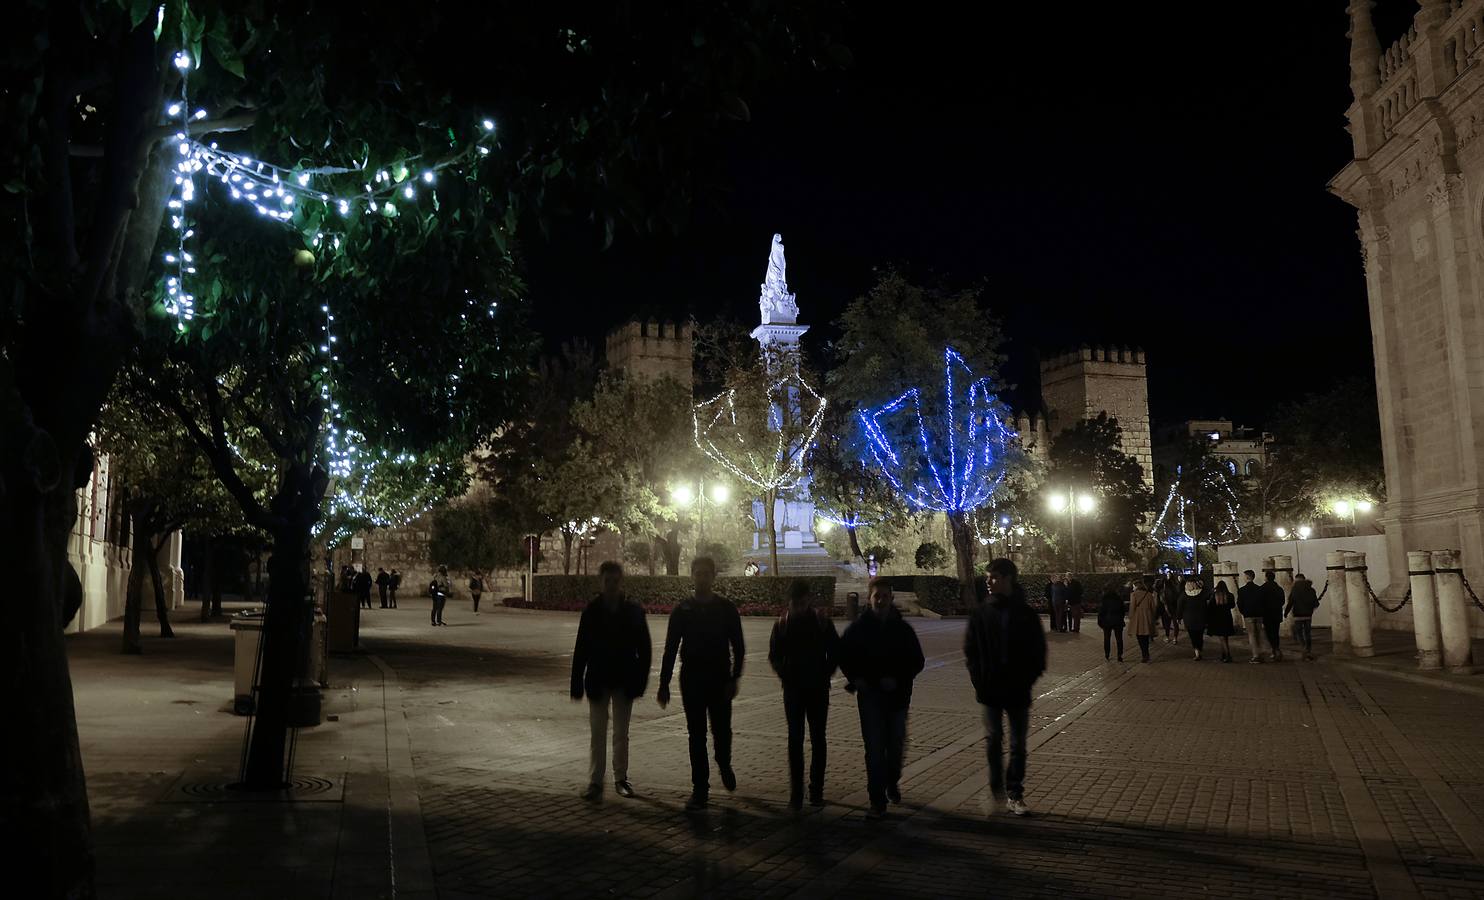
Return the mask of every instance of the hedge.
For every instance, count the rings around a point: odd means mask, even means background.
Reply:
[[[909,574],[882,576],[896,592],[913,592],[916,596],[918,605],[941,615],[968,615],[972,610],[961,600],[960,583],[956,576]],[[1089,609],[1095,606],[1107,587],[1121,588],[1132,575],[1125,573],[1074,573],[1072,577],[1083,585],[1083,605]],[[1020,581],[1030,605],[1037,610],[1049,613],[1049,606],[1046,596],[1046,587],[1058,573],[1020,574]]]
[[[780,614],[787,607],[789,587],[795,579],[788,577],[767,577],[721,576],[716,579],[715,593],[733,602],[742,614],[771,616]],[[533,601],[528,607],[522,598],[506,598],[506,606],[552,610],[579,611],[601,590],[599,575],[537,575],[533,580]],[[651,613],[668,614],[679,601],[693,596],[693,580],[687,576],[659,576],[625,575],[623,583],[624,592]],[[833,606],[836,580],[832,575],[802,579],[809,583],[816,605],[825,608]]]
[[[1121,591],[1122,587],[1132,578],[1139,578],[1139,573],[1072,573],[1073,579],[1081,583],[1083,590],[1083,604],[1085,611],[1096,607],[1102,595],[1109,587]],[[1047,587],[1053,579],[1062,573],[1034,573],[1020,575],[1019,579],[1031,606],[1041,611],[1049,613],[1049,605],[1047,597]]]

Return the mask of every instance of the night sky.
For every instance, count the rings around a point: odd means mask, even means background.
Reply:
[[[788,250],[790,282],[817,347],[840,308],[871,285],[874,268],[894,263],[924,281],[986,286],[985,297],[1006,325],[1014,406],[1034,395],[1037,356],[1086,342],[1144,346],[1148,350],[1152,415],[1159,423],[1216,415],[1259,426],[1273,402],[1371,369],[1372,354],[1355,214],[1324,187],[1351,156],[1344,115],[1349,102],[1345,0],[1198,9],[1192,4],[996,4],[994,21],[966,18],[960,7],[917,4],[858,11],[845,40],[856,56],[852,70],[837,78],[801,79],[788,90],[748,99],[753,117],[729,139],[730,153],[716,165],[727,190],[703,205],[678,239],[623,236],[606,252],[580,233],[528,246],[535,325],[551,340],[572,336],[595,338],[624,318],[728,315],[753,323],[771,235],[781,231]],[[1383,43],[1407,24],[1414,2],[1383,0],[1377,16]]]

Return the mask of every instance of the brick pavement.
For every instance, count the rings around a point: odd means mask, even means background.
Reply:
[[[116,655],[117,628],[69,638],[105,897],[577,897],[1334,896],[1484,897],[1484,717],[1475,716],[1479,681],[1404,681],[1397,660],[1251,666],[1189,661],[1186,649],[1157,645],[1154,665],[1104,663],[1093,634],[1052,636],[1051,671],[1038,687],[1027,790],[1033,818],[988,815],[981,724],[961,663],[962,620],[914,620],[930,661],[915,694],[904,783],[905,803],[883,822],[865,821],[862,755],[854,703],[837,688],[831,712],[826,808],[787,811],[782,702],[763,657],[768,621],[745,620],[751,660],[734,713],[736,795],[713,786],[713,808],[696,816],[682,811],[690,780],[680,704],[661,711],[649,696],[635,707],[631,775],[642,797],[585,804],[586,711],[565,697],[575,614],[449,612],[449,628],[430,629],[415,599],[406,610],[368,615],[364,639],[374,658],[334,660],[326,710],[340,719],[299,733],[299,770],[334,782],[320,799],[294,803],[180,802],[178,785],[224,777],[236,764],[243,720],[229,714],[230,640],[223,625],[184,624],[177,642],[154,642],[143,659]]]

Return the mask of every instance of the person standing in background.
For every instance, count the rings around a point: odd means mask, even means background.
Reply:
[[[402,577],[398,569],[394,568],[390,571],[389,596],[390,608],[397,609],[397,592],[401,585]]]
[[[1284,612],[1285,617],[1290,614],[1294,617],[1293,635],[1303,648],[1303,659],[1311,661],[1315,658],[1312,653],[1312,617],[1320,602],[1311,582],[1303,574],[1299,573],[1291,590]]]
[[[1280,628],[1283,618],[1286,597],[1282,588],[1275,580],[1275,570],[1264,570],[1265,581],[1261,588],[1261,611],[1264,633],[1271,651],[1271,659],[1275,662],[1283,661],[1280,646]]]
[[[1244,582],[1238,589],[1237,608],[1244,620],[1244,627],[1249,640],[1250,652],[1249,662],[1255,664],[1261,662],[1261,650],[1263,638],[1262,590],[1255,582],[1255,572],[1249,569],[1243,572]]]
[[[798,579],[789,586],[790,606],[773,626],[769,649],[769,662],[782,683],[789,765],[790,809],[799,810],[803,804],[803,747],[806,723],[811,747],[809,775],[809,803],[814,806],[822,806],[827,754],[827,723],[831,678],[836,670],[839,638],[834,624],[823,611],[813,608],[808,582]]]
[[[1152,576],[1144,575],[1140,585],[1130,595],[1128,618],[1129,628],[1134,635],[1139,645],[1143,663],[1150,663],[1150,644],[1156,633],[1156,608],[1159,602],[1154,589],[1155,583]]]
[[[610,713],[613,724],[613,769],[616,792],[625,799],[636,796],[628,777],[629,731],[633,701],[643,695],[651,669],[651,640],[643,607],[622,593],[623,568],[615,561],[606,561],[598,567],[602,592],[587,605],[581,616],[573,655],[570,692],[573,701],[588,698],[590,718],[590,760],[588,786],[582,798],[592,801],[602,798]]]
[[[1110,639],[1116,637],[1117,649],[1117,661],[1122,662],[1124,649],[1123,632],[1125,624],[1124,602],[1117,590],[1110,585],[1105,591],[1100,601],[1098,612],[1098,625],[1103,630],[1105,662],[1110,656]]]

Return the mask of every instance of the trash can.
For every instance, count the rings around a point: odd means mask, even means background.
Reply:
[[[253,694],[254,676],[262,630],[263,620],[261,610],[247,610],[233,615],[229,623],[235,639],[233,712],[239,715],[250,715],[256,710]]]
[[[358,600],[352,592],[334,591],[330,595],[326,612],[328,631],[328,653],[348,653],[356,651],[359,646],[359,634],[360,608]]]

